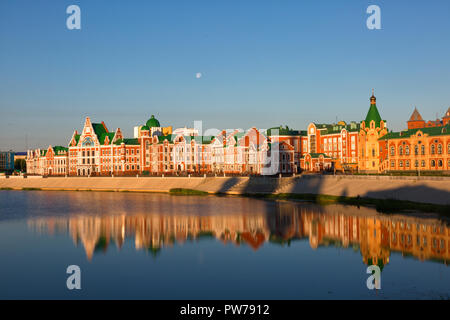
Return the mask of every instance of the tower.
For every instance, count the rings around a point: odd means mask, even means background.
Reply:
[[[361,123],[359,138],[359,156],[358,167],[359,171],[370,173],[379,173],[381,163],[385,160],[382,156],[383,146],[379,143],[378,139],[388,133],[386,126],[386,121],[381,119],[376,103],[376,98],[374,95],[374,90],[372,90],[372,95],[370,98],[370,106],[365,119]]]
[[[420,114],[417,109],[418,108],[415,108],[410,118],[407,122],[407,125],[408,129],[424,128],[425,126],[425,122]]]

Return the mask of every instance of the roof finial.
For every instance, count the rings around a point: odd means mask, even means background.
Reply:
[[[374,95],[374,89],[372,89],[372,97],[371,95],[370,100],[371,104],[376,104],[376,99]]]

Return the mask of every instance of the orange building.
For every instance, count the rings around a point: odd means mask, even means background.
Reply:
[[[379,142],[382,152],[380,156],[381,168],[381,172],[392,171],[450,171],[450,124],[448,123],[444,126],[410,129],[399,132],[391,132],[380,138]]]

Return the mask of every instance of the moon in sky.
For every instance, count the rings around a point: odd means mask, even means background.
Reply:
[[[196,73],[196,78],[198,79],[202,77],[202,74],[200,73]]]

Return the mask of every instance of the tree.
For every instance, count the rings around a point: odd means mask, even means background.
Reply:
[[[14,169],[23,172],[27,171],[26,170],[26,160],[24,159],[16,159],[14,162]]]

